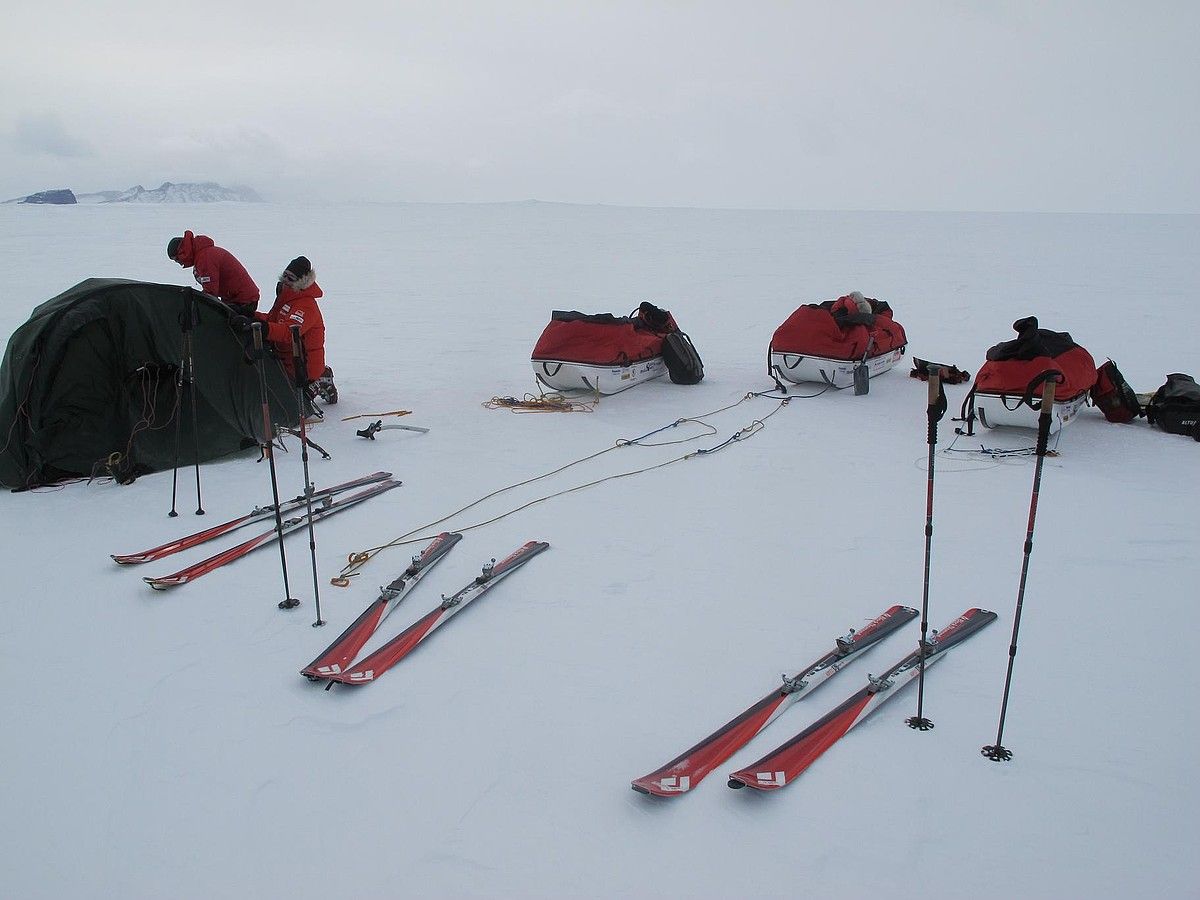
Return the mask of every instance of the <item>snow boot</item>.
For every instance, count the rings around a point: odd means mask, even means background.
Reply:
[[[317,395],[328,405],[332,405],[338,403],[338,394],[336,386],[333,379],[333,372],[332,368],[327,366],[320,377],[312,383]]]

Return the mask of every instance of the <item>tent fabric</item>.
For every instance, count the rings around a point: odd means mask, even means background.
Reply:
[[[660,356],[662,352],[663,334],[650,329],[640,316],[620,317],[609,314],[586,314],[574,311],[562,311],[556,310],[535,345],[531,357],[535,361],[541,360],[593,365],[627,365]]]
[[[874,357],[907,345],[907,339],[903,327],[894,320],[891,308],[884,302],[871,300],[873,312],[869,324],[853,323],[839,324],[832,311],[833,301],[817,304],[805,304],[796,309],[776,330],[771,340],[769,351],[849,361],[861,359],[870,347],[869,355]]]
[[[197,447],[201,462],[257,445],[264,426],[257,367],[248,360],[241,337],[229,328],[230,310],[216,299],[187,287],[114,279],[89,279],[38,306],[10,338],[0,369],[0,484],[19,490],[74,477],[114,474],[121,480],[173,467],[176,460],[176,422],[179,418],[179,463],[191,464]],[[299,419],[296,395],[277,361],[267,360],[267,385],[273,423],[292,427]],[[192,303],[196,314],[192,335],[196,400],[196,437],[193,441],[190,391],[176,389],[183,352],[183,313]]]

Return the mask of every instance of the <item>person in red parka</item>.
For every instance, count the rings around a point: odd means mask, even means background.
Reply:
[[[195,235],[189,230],[181,237],[172,238],[167,245],[167,256],[185,268],[192,267],[194,277],[203,292],[220,299],[237,313],[246,316],[254,316],[260,296],[259,289],[238,259],[228,251],[216,245],[212,238],[204,235]]]
[[[323,296],[323,291],[317,283],[310,261],[303,255],[290,262],[279,278],[276,288],[276,298],[270,313],[256,313],[256,319],[265,323],[267,339],[290,376],[294,377],[291,326],[298,325],[307,364],[306,369],[307,379],[311,385],[310,396],[318,395],[328,403],[337,403],[337,394],[333,382],[332,371],[325,363],[325,326],[317,300]]]

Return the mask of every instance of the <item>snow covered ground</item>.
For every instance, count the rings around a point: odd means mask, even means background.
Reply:
[[[1118,364],[1138,391],[1154,390],[1174,370],[1200,375],[1196,343],[1200,217],[724,211],[521,204],[0,207],[0,335],[12,332],[36,305],[89,276],[190,282],[163,252],[168,238],[191,227],[237,253],[265,290],[292,256],[309,255],[324,289],[329,352],[343,400],[313,435],[335,458],[311,463],[318,485],[389,468],[405,486],[321,527],[317,537],[326,628],[315,630],[306,541],[287,542],[300,609],[281,613],[278,556],[266,550],[170,593],[153,593],[139,580],[209,555],[210,548],[130,570],[108,560],[230,517],[269,497],[268,475],[252,454],[203,467],[205,519],[186,514],[169,518],[170,476],[1,496],[3,750],[0,789],[3,894],[11,898],[431,896],[552,897],[1190,897],[1198,885],[1197,674],[1190,634],[1200,577],[1198,444],[1139,424],[1111,426],[1092,408],[1070,426],[1045,470],[1006,740],[1016,759],[1000,766],[978,754],[995,736],[1034,462],[939,454],[930,619],[936,628],[973,604],[997,610],[1001,620],[930,669],[926,710],[938,727],[922,735],[903,726],[917,699],[911,688],[849,735],[793,784],[770,796],[728,790],[723,776],[777,746],[916,644],[914,623],[789,711],[690,794],[662,803],[632,792],[628,782],[668,761],[892,602],[920,606],[925,499],[925,390],[904,361],[858,398],[848,391],[789,403],[753,437],[718,452],[550,500],[473,531],[383,626],[389,637],[497,558],[532,538],[552,545],[374,685],[326,692],[296,674],[406,565],[412,545],[380,553],[345,590],[327,584],[348,555],[430,522],[491,491],[683,418],[718,410],[771,385],[762,368],[770,333],[798,304],[858,289],[891,302],[916,354],[973,370],[1018,317],[1032,314]],[[519,415],[482,408],[488,398],[535,390],[527,356],[553,308],[625,313],[647,298],[671,309],[704,356],[708,377],[692,388],[660,380],[602,401],[594,413]],[[707,419],[718,435],[687,424],[666,434],[690,443],[621,449],[485,503],[447,524],[460,529],[562,489],[713,446],[778,405],[752,398]],[[404,408],[428,435],[388,431],[368,443],[339,417]],[[300,455],[281,459],[285,493],[301,490]],[[948,390],[955,409],[967,386]]]

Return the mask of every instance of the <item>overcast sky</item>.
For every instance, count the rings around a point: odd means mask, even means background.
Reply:
[[[384,2],[78,2],[33,0],[6,8],[0,42],[0,199],[60,186],[85,191],[193,180],[250,185],[271,200],[298,197],[450,201],[542,200],[617,204],[834,209],[949,209],[1200,212],[1200,1],[1022,0],[854,2],[535,0]]]

